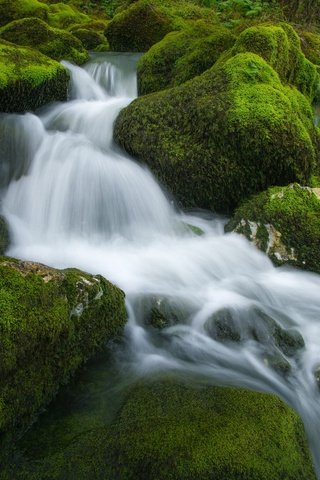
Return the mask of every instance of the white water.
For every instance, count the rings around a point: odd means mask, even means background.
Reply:
[[[268,259],[239,235],[223,235],[223,220],[214,217],[180,214],[169,201],[149,171],[126,156],[112,144],[113,123],[119,111],[136,96],[135,55],[95,57],[84,69],[68,65],[72,74],[72,100],[67,103],[52,105],[38,115],[3,115],[0,119],[2,157],[0,161],[3,182],[2,209],[10,223],[13,239],[10,255],[59,267],[75,266],[93,273],[103,274],[126,292],[129,317],[126,356],[121,361],[141,375],[164,369],[190,373],[204,382],[247,386],[254,389],[275,392],[300,413],[307,431],[319,480],[320,478],[320,415],[319,392],[313,372],[320,362],[320,276],[285,268],[274,268]],[[291,364],[291,372],[286,379],[270,367],[266,359],[270,352],[279,353],[271,338],[264,320],[266,314],[284,327],[301,331],[307,346],[296,356],[285,359]],[[184,312],[182,320],[160,331],[145,326],[141,314],[153,297],[160,303],[166,301]],[[241,343],[222,343],[214,339],[212,333],[212,315],[227,308],[241,333]],[[187,223],[200,226],[206,234],[198,237],[187,227]],[[258,343],[252,333],[252,325],[267,342]]]

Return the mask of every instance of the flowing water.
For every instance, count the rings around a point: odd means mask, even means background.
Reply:
[[[35,115],[2,115],[0,121],[2,210],[9,222],[13,241],[9,255],[62,268],[74,266],[90,272],[102,274],[125,290],[129,316],[125,344],[115,356],[117,362],[135,377],[165,371],[179,372],[210,384],[239,385],[262,391],[274,392],[297,410],[303,419],[313,454],[317,475],[320,480],[320,395],[314,372],[320,362],[320,276],[288,268],[275,268],[266,257],[238,235],[223,233],[224,219],[205,213],[183,213],[178,210],[147,168],[127,156],[113,144],[112,135],[113,124],[119,111],[136,96],[136,55],[105,55],[97,55],[82,69],[66,63],[72,75],[71,98],[69,102],[51,105]],[[276,324],[288,332],[301,332],[306,346],[295,352],[281,349],[271,332]],[[169,321],[160,330],[149,324],[154,309],[164,312]],[[115,378],[104,389],[107,398],[114,385]],[[204,233],[200,235],[187,225],[197,226]]]

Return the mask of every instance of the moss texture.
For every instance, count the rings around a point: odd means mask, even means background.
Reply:
[[[14,20],[26,17],[36,17],[47,21],[49,9],[48,6],[41,2],[37,0],[0,0],[0,27]]]
[[[22,112],[35,109],[51,101],[64,101],[67,97],[69,79],[69,75],[67,71],[62,65],[55,61],[30,48],[19,47],[10,43],[5,41],[0,41],[0,110],[3,112]]]
[[[316,480],[302,425],[296,414],[275,396],[233,388],[213,387],[196,389],[167,380],[150,383],[138,384],[132,388],[111,425],[99,428],[93,424],[85,433],[74,438],[64,448],[56,442],[50,445],[46,453],[38,448],[38,455],[34,462],[20,466],[15,478],[33,480],[67,480],[71,479],[120,480],[192,480],[196,479],[207,480],[277,480],[281,478],[288,480]]]
[[[4,255],[10,243],[10,238],[9,229],[6,221],[4,217],[0,215],[0,255]]]
[[[314,64],[320,66],[320,34],[313,32],[309,32],[305,31],[300,34],[301,42],[301,47],[303,52],[308,59]]]
[[[75,370],[89,358],[96,349],[104,345],[106,341],[121,333],[126,317],[123,292],[118,289],[100,276],[94,276],[75,270],[59,271],[42,265],[3,258],[0,262],[0,433],[23,426],[27,426],[40,409],[49,402],[56,393],[60,385],[66,382]]]
[[[72,61],[78,64],[82,64],[88,60],[88,54],[80,40],[70,33],[59,29],[49,27],[44,21],[36,18],[26,18],[9,23],[0,29],[0,38],[19,45],[29,47],[35,48],[45,55],[59,61],[64,60]]]
[[[245,198],[272,185],[288,184],[293,180],[305,184],[318,160],[317,133],[313,123],[313,113],[309,101],[297,89],[282,85],[278,75],[266,61],[256,54],[245,52],[217,62],[211,69],[180,86],[139,98],[120,113],[115,125],[115,140],[129,152],[145,162],[185,206],[210,208],[220,212],[230,212]]]
[[[227,29],[217,24],[212,25],[201,21],[197,21],[180,31],[170,33],[160,42],[155,45],[144,55],[141,58],[138,65],[138,86],[140,94],[145,94],[161,90],[170,87],[179,85],[192,78],[202,73],[213,65],[219,57],[223,51],[231,47],[235,43],[236,37]]]
[[[97,46],[102,45],[106,45],[104,46],[108,47],[107,40],[103,33],[101,33],[92,29],[84,28],[77,28],[72,30],[72,32],[73,36],[77,37],[81,42],[87,50],[94,50]]]
[[[212,21],[215,17],[212,10],[199,7],[186,0],[165,1],[155,0],[139,0],[131,5],[126,9],[117,14],[108,25],[106,31],[106,36],[109,42],[111,49],[115,51],[134,51],[145,52],[153,45],[161,40],[165,35],[171,31],[183,28],[191,21],[203,18]]]
[[[284,22],[278,25],[259,25],[247,29],[240,34],[233,49],[232,54],[247,52],[252,52],[257,54],[266,60],[279,75],[282,82],[296,87],[312,101],[317,91],[319,83],[319,76],[317,68],[306,58],[301,50],[299,37],[292,27]]]
[[[69,27],[75,24],[80,24],[88,22],[91,18],[87,15],[82,13],[73,6],[61,2],[59,3],[55,3],[49,6],[48,15],[48,23],[53,27],[64,29]]]
[[[320,273],[320,200],[310,188],[302,188],[297,184],[286,187],[273,187],[252,198],[239,207],[226,227],[226,231],[238,231],[244,233],[238,226],[250,222],[260,223],[262,234],[266,232],[267,236],[271,235],[275,236],[275,232],[278,232],[280,241],[273,247],[269,246],[270,242],[256,242],[260,248],[268,253],[270,257],[276,264],[289,263],[298,267]],[[245,235],[251,240],[250,235]],[[270,232],[270,224],[273,228]],[[285,256],[283,246],[287,254]]]

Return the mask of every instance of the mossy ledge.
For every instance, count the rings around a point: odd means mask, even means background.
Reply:
[[[74,438],[68,445],[57,442],[46,451],[39,449],[36,458],[21,465],[15,477],[9,475],[4,479],[53,480],[85,480],[93,478],[97,480],[169,480],[276,480],[316,480],[302,424],[297,415],[279,399],[273,395],[249,391],[242,389],[218,387],[194,388],[169,379],[159,379],[150,383],[142,382],[132,387],[111,425],[99,428],[95,427]]]
[[[30,48],[21,47],[5,41],[0,41],[0,63],[2,66],[0,73],[0,111],[5,112],[23,112],[33,110],[51,101],[62,101],[67,100],[69,79],[69,74],[63,66],[55,61]]]
[[[0,433],[18,431],[29,425],[36,415],[55,395],[60,385],[66,383],[75,370],[108,341],[121,333],[126,320],[126,313],[123,292],[99,275],[93,276],[75,269],[70,269],[61,271],[39,264],[2,257],[0,263]]]
[[[320,208],[319,189],[303,188],[297,184],[293,184],[286,187],[274,187],[253,197],[238,208],[225,228],[227,232],[233,231],[244,235],[259,248],[268,254],[276,265],[287,263],[305,269],[320,273]]]

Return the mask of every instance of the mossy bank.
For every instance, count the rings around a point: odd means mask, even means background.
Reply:
[[[2,257],[0,261],[0,346],[0,432],[10,432],[28,426],[40,409],[48,403],[56,393],[60,385],[66,382],[77,368],[82,364],[99,348],[103,347],[107,341],[121,333],[126,320],[124,293],[100,276],[93,276],[73,269],[61,271],[38,264]]]

